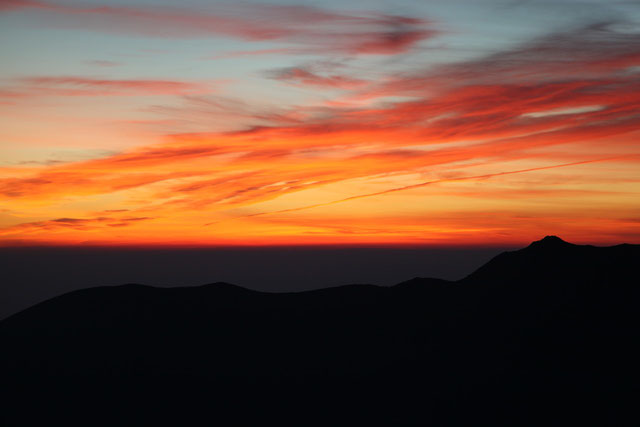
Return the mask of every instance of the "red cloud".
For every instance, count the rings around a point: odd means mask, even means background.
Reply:
[[[409,17],[374,14],[346,14],[330,12],[307,6],[292,6],[259,4],[249,5],[236,4],[216,5],[213,13],[195,10],[187,11],[181,8],[157,7],[144,8],[112,6],[85,7],[65,5],[51,2],[7,1],[0,5],[0,10],[32,9],[34,13],[52,15],[56,24],[67,27],[159,37],[193,37],[219,35],[249,40],[277,40],[292,44],[298,47],[291,52],[305,53],[374,54],[388,55],[406,51],[422,40],[434,35],[435,31],[427,27],[427,21]]]
[[[38,96],[123,96],[146,95],[179,95],[200,94],[210,92],[211,88],[209,84],[166,80],[125,80],[99,79],[84,77],[65,76],[67,77],[34,77],[19,79],[18,84],[10,90],[0,91],[0,97],[11,98]]]
[[[462,86],[529,85],[543,85],[576,81],[607,80],[614,85],[616,79],[637,79],[637,73],[629,69],[634,66],[640,66],[640,34],[615,31],[614,23],[587,26],[577,30],[547,35],[510,50],[500,52],[475,60],[442,65],[430,70],[420,70],[397,74],[376,86],[368,87],[353,97],[363,99],[388,96],[412,96],[427,97]]]
[[[6,11],[22,9],[31,8],[47,8],[50,6],[46,3],[36,1],[24,0],[0,0],[0,11]]]
[[[637,145],[640,86],[636,73],[628,69],[640,52],[640,35],[589,29],[586,36],[592,45],[582,47],[571,34],[554,38],[566,41],[555,47],[550,36],[526,46],[483,59],[402,76],[361,91],[363,96],[409,95],[412,101],[342,107],[308,107],[268,111],[227,100],[190,97],[196,105],[184,114],[196,114],[199,121],[227,110],[246,119],[248,126],[261,123],[245,131],[171,135],[168,142],[85,162],[17,170],[5,169],[7,178],[0,179],[0,197],[19,206],[22,200],[46,202],[68,196],[82,197],[136,188],[131,206],[144,205],[150,212],[167,213],[212,212],[211,224],[226,217],[261,218],[267,212],[283,214],[350,201],[447,184],[455,196],[455,185],[477,183],[476,191],[483,192],[482,184],[491,179],[512,183],[517,175],[534,174],[548,180],[551,173],[557,173],[548,187],[567,190],[559,193],[569,197],[574,188],[562,188],[561,168],[580,168],[582,175],[577,177],[582,191],[598,190],[597,197],[602,197],[604,178],[611,180],[613,193],[636,183],[639,154]],[[139,87],[118,81],[56,80],[47,78],[28,82],[35,86],[77,85],[123,92]],[[303,67],[282,75],[295,83],[341,87],[350,77],[323,76]],[[309,205],[291,193],[344,182],[354,193],[342,194],[336,186]],[[272,210],[254,205],[287,194],[293,197]],[[591,199],[591,223],[597,223],[598,200]],[[504,194],[521,189],[538,190],[516,181]],[[540,215],[553,219],[553,208],[541,207]],[[605,173],[591,171],[606,167],[604,161],[616,163]],[[372,185],[370,181],[388,177],[390,182]],[[412,174],[411,179],[394,181],[394,177]],[[635,206],[627,201],[625,215]],[[538,55],[538,48],[549,52],[549,56]],[[467,220],[455,220],[458,227]],[[469,187],[460,193],[468,196]],[[363,183],[361,191],[354,182]]]
[[[303,67],[293,67],[276,71],[271,74],[274,79],[295,85],[338,88],[345,89],[353,89],[365,85],[368,81],[341,75],[337,75],[321,76]]]

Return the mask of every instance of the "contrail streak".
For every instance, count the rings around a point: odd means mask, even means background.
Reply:
[[[211,225],[226,221],[244,218],[283,213],[293,212],[320,207],[328,206],[349,201],[383,195],[396,192],[419,188],[434,184],[450,182],[490,178],[500,176],[552,169],[613,160],[623,158],[623,156],[616,156],[607,158],[583,161],[547,166],[509,171],[480,175],[469,176],[454,178],[446,178],[423,182],[406,186],[393,188],[371,193],[356,195],[333,201],[273,211],[262,212],[240,216],[206,224],[204,225]]]

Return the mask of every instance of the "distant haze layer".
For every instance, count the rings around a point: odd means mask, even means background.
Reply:
[[[393,248],[365,247],[353,248],[313,247],[186,249],[146,249],[49,247],[45,248],[0,248],[0,269],[3,273],[3,283],[0,287],[0,319],[47,299],[68,291],[95,286],[137,283],[159,286],[187,286],[224,281],[256,290],[277,292],[298,291],[355,283],[391,285],[416,277],[434,277],[453,280],[462,278],[506,248]]]

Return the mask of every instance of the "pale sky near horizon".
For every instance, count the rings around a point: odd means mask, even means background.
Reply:
[[[167,1],[60,1],[0,0],[0,245],[61,244],[192,245],[367,244],[483,245],[522,244],[552,233],[577,243],[640,242],[640,2],[632,1],[339,1],[255,2]]]

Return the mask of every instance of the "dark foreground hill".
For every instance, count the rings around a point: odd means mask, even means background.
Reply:
[[[516,425],[640,425],[640,376],[638,371],[640,327],[638,271],[640,245],[601,247],[573,245],[551,236],[520,250],[501,254],[463,280],[455,282],[416,278],[389,288],[366,285],[353,285],[301,293],[275,294],[255,292],[224,283],[185,288],[156,288],[139,285],[93,288],[69,293],[32,307],[0,323],[0,383],[4,393],[0,422],[4,425],[76,423],[86,425],[373,425]]]

